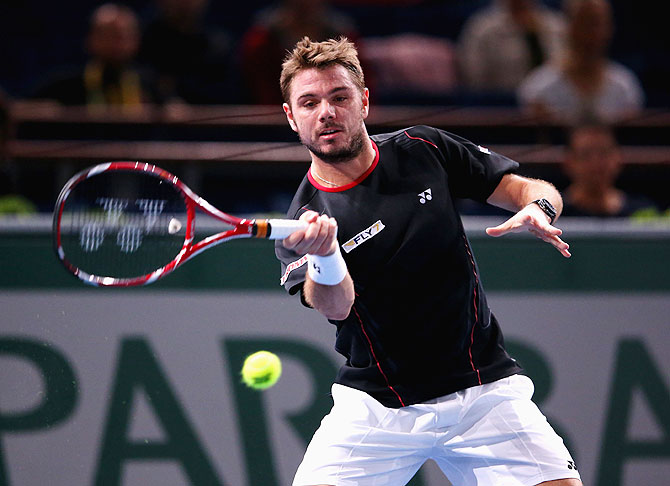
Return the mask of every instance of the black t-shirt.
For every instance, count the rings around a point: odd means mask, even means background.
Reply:
[[[405,130],[371,137],[377,155],[370,169],[353,183],[336,188],[323,187],[308,173],[300,185],[287,215],[296,219],[306,210],[313,210],[335,218],[338,223],[338,240],[355,287],[355,301],[348,317],[341,321],[330,321],[337,326],[335,349],[347,359],[337,375],[337,382],[366,392],[386,406],[397,407],[418,403],[520,372],[520,367],[506,353],[499,325],[488,307],[473,254],[454,203],[454,198],[470,198],[485,202],[506,173],[516,170],[518,163],[457,136],[431,127],[417,126]],[[277,241],[276,254],[282,264],[281,282],[292,295],[300,290],[305,279],[306,257],[287,250]]]

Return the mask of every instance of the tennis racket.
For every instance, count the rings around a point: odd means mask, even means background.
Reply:
[[[62,189],[55,207],[53,221],[54,246],[59,259],[69,271],[84,282],[96,286],[128,287],[149,284],[167,275],[204,250],[229,240],[240,238],[257,238],[282,239],[307,225],[295,220],[273,219],[243,219],[222,212],[196,194],[174,175],[154,165],[137,162],[112,162],[93,166],[73,176]],[[226,226],[224,230],[195,242],[196,209]]]

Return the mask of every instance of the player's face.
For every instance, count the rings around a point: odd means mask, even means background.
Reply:
[[[299,72],[293,79],[291,85],[290,104],[283,104],[290,125],[298,134],[302,143],[317,157],[323,161],[331,163],[345,162],[353,159],[363,151],[366,135],[364,121],[368,113],[368,92],[366,88],[362,93],[355,84],[346,68],[340,65],[335,65],[322,69],[310,68]]]

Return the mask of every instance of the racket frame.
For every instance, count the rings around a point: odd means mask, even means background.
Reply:
[[[54,246],[57,256],[70,272],[85,283],[95,286],[124,287],[147,285],[170,273],[204,250],[229,240],[243,238],[259,238],[282,239],[292,232],[305,226],[302,222],[292,220],[250,219],[233,216],[219,210],[194,192],[175,175],[155,165],[143,162],[117,161],[100,164],[88,168],[74,175],[61,190],[55,206],[53,221]],[[181,249],[172,261],[148,274],[136,277],[122,278],[92,275],[77,267],[69,261],[62,246],[61,221],[67,199],[74,188],[83,181],[100,174],[112,171],[141,172],[170,183],[180,194],[185,202],[187,218],[184,242]],[[194,243],[195,235],[195,221],[197,208],[210,216],[233,227],[234,228],[214,234]],[[277,229],[273,236],[272,231],[273,221]]]

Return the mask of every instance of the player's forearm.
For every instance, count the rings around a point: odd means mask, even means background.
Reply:
[[[341,282],[335,285],[325,285],[314,282],[308,275],[303,288],[305,299],[309,305],[318,311],[328,319],[337,320],[344,320],[349,314],[355,298],[353,282],[348,273]]]
[[[492,195],[488,198],[487,202],[491,204],[514,212],[518,211],[534,201],[543,198],[548,200],[554,207],[557,213],[556,218],[561,214],[563,206],[562,198],[559,192],[551,183],[537,179],[531,179],[512,174],[509,174],[504,176],[500,183]]]

